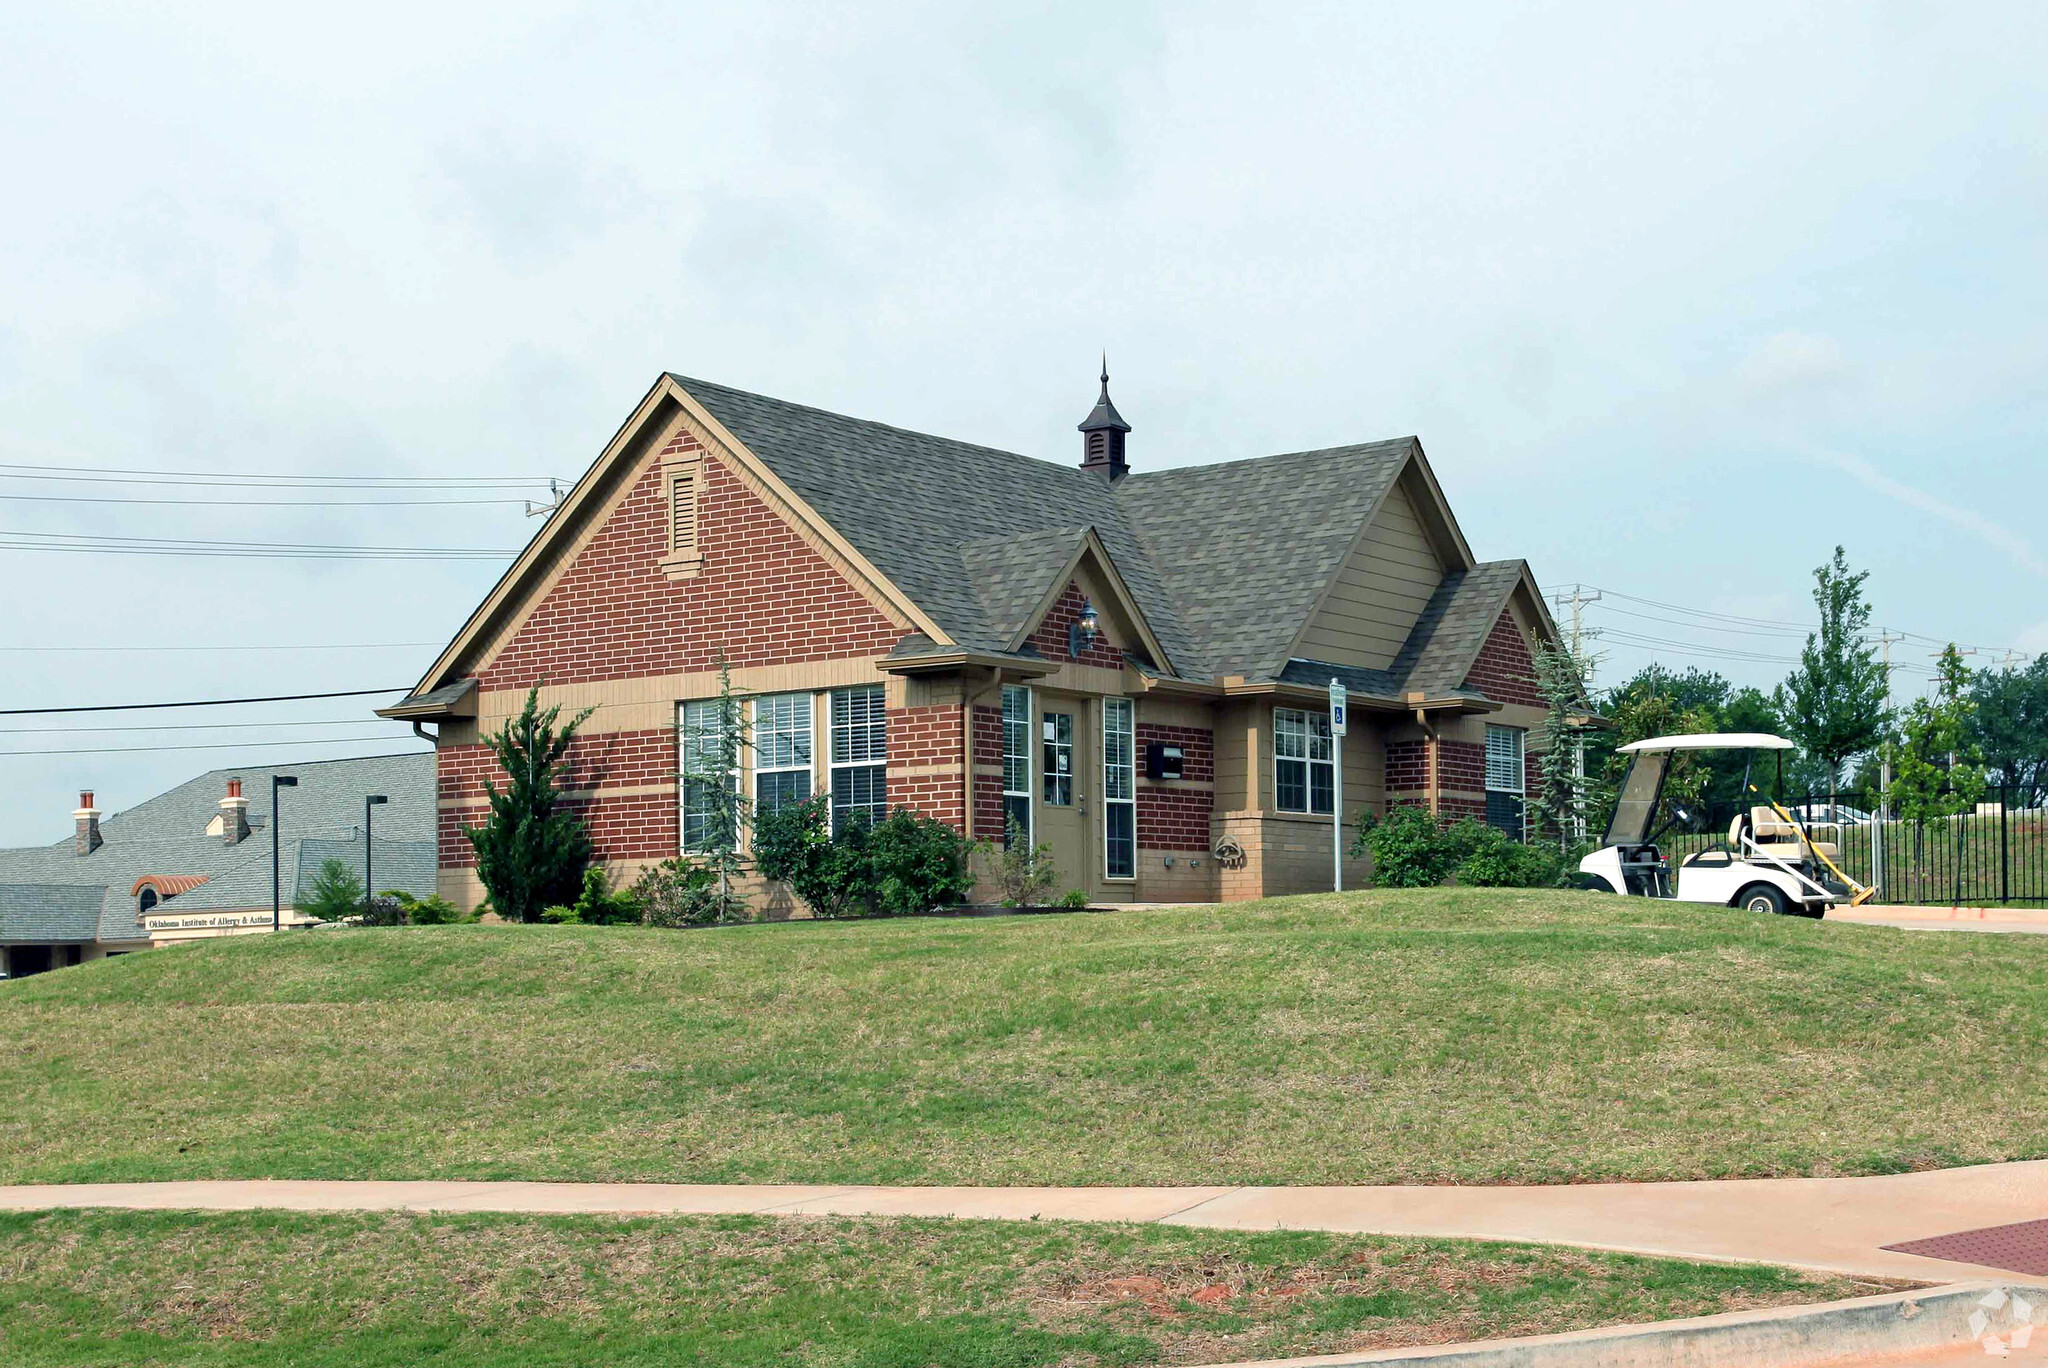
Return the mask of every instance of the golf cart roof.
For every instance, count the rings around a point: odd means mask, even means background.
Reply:
[[[1718,734],[1686,734],[1650,738],[1618,747],[1619,752],[1663,752],[1685,750],[1735,749],[1795,750],[1794,743],[1775,735],[1760,733],[1722,733]]]

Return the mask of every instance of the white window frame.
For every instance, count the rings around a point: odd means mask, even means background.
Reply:
[[[702,845],[692,845],[690,837],[690,777],[693,740],[700,740],[700,744],[716,745],[719,699],[683,700],[677,706],[679,852],[683,854],[701,854],[708,848]],[[691,710],[708,710],[712,721],[708,723],[692,723]],[[740,771],[736,766],[727,776],[728,785],[737,793],[740,783]]]
[[[1285,813],[1321,816],[1333,816],[1336,802],[1333,734],[1328,712],[1276,707],[1273,711],[1273,788],[1275,809]],[[1282,764],[1301,764],[1302,807],[1288,807],[1283,801]],[[1323,777],[1331,806],[1317,807],[1317,777]]]
[[[762,778],[790,774],[803,775],[801,802],[811,797],[815,778],[815,694],[806,692],[758,695],[751,700],[752,716],[749,738],[753,761],[752,787],[755,812],[769,811],[762,792]]]
[[[879,823],[887,814],[887,739],[886,696],[882,684],[833,689],[828,696],[829,771],[828,776],[832,830],[841,831],[847,814],[856,809],[868,811],[872,822]],[[838,779],[840,772],[856,770],[881,770],[881,796],[878,802],[841,804]],[[872,711],[871,717],[841,722],[841,700],[848,700],[848,707],[857,694]]]
[[[1027,849],[1034,841],[1035,822],[1032,753],[1035,748],[1033,733],[1034,700],[1032,690],[1024,685],[1004,685],[1000,695],[1000,715],[1003,827],[1000,839],[1007,846],[1011,800],[1021,800],[1023,834]]]
[[[1136,772],[1135,745],[1135,706],[1129,698],[1104,698],[1102,702],[1101,734],[1103,793],[1103,877],[1108,880],[1125,881],[1136,879],[1137,843],[1135,816]],[[1117,808],[1127,809],[1130,827],[1131,868],[1125,873],[1113,873],[1110,862],[1112,813]]]
[[[1486,727],[1484,752],[1485,790],[1488,795],[1495,793],[1512,794],[1518,803],[1522,830],[1513,834],[1518,839],[1525,839],[1527,823],[1526,784],[1526,729],[1488,723]],[[1512,774],[1504,752],[1497,757],[1496,744],[1497,737],[1512,746]],[[1496,782],[1497,777],[1511,782]],[[1490,811],[1486,819],[1491,822]],[[1497,758],[1502,762],[1497,768]]]

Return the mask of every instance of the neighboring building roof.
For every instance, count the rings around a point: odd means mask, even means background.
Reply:
[[[101,822],[103,844],[88,856],[75,853],[75,835],[46,846],[0,849],[0,940],[71,939],[110,941],[146,939],[147,932],[137,923],[134,891],[145,878],[157,884],[167,910],[196,905],[196,898],[216,899],[228,888],[259,880],[262,898],[251,903],[208,902],[213,907],[269,904],[270,776],[279,773],[297,775],[300,786],[286,791],[286,846],[304,849],[325,841],[359,850],[363,795],[383,792],[390,801],[376,811],[378,882],[382,887],[412,886],[386,883],[382,874],[386,836],[392,837],[394,875],[417,859],[416,844],[434,845],[437,823],[433,752],[424,750],[396,755],[214,769]],[[235,846],[207,833],[231,777],[243,779],[252,834]],[[80,937],[47,937],[25,928],[42,927],[88,901],[98,910],[93,931]],[[172,898],[162,893],[168,883],[183,879],[204,880]],[[294,856],[286,855],[286,872],[292,874]],[[430,876],[423,891],[434,891]]]
[[[0,942],[87,942],[97,939],[104,889],[87,886],[0,884]]]
[[[266,840],[249,857],[195,890],[164,906],[165,912],[257,908],[270,906],[272,896],[270,850]],[[423,898],[436,892],[436,842],[432,840],[386,840],[379,836],[374,842],[371,871],[379,893],[395,889]],[[301,890],[311,886],[325,860],[337,859],[360,877],[365,849],[359,836],[348,839],[309,838],[284,841],[279,898],[286,907],[299,902]]]

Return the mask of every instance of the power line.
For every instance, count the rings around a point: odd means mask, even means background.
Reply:
[[[55,646],[0,645],[0,652],[67,653],[158,652],[233,652],[278,651],[296,652],[383,649],[412,649],[443,646],[445,642],[415,642],[411,643],[349,643],[290,645],[215,645],[193,644],[159,645]]]
[[[1818,632],[1816,623],[1799,623],[1726,614],[1653,600],[1603,588],[1599,591],[1607,596],[1708,621],[1687,622],[1653,618],[1646,614],[1631,615],[1679,626],[1703,630],[1732,631],[1736,628],[1712,626],[1712,623],[1729,623],[1756,630],[1758,635],[1778,634],[1806,636]],[[1950,644],[1949,638],[1906,632],[1894,634],[1934,645]],[[1973,643],[1976,648],[1988,652],[2025,655],[2005,647]],[[1606,612],[1626,612],[1608,605]]]
[[[371,717],[323,720],[307,720],[287,719],[258,722],[232,722],[201,724],[159,724],[123,726],[0,728],[0,735],[52,735],[135,732],[176,732],[289,727],[386,726],[394,724],[392,719]]]
[[[410,692],[408,687],[314,693],[293,695],[116,705],[92,705],[19,709],[0,709],[0,716],[20,716],[221,706],[372,696]]]
[[[350,737],[339,738],[269,741],[203,743],[131,747],[21,750],[0,750],[0,759],[15,757],[130,754],[151,752],[243,750],[341,744],[353,745],[372,744],[388,744],[394,737]]]
[[[553,477],[352,475],[327,475],[312,473],[213,472],[60,466],[0,462],[0,478],[123,483],[206,483],[318,488],[529,488],[548,484]]]
[[[127,498],[8,493],[0,491],[0,500],[97,504],[187,507],[360,507],[375,508],[508,505],[527,504],[531,501],[515,498],[389,500],[247,500]]]
[[[135,554],[304,559],[385,560],[466,560],[499,559],[515,554],[517,549],[358,546],[332,544],[241,542],[83,534],[39,533],[0,529],[0,549],[89,552],[104,554]]]

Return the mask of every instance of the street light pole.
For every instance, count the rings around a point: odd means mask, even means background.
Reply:
[[[272,792],[270,820],[273,838],[273,933],[281,929],[281,810],[278,793],[282,787],[296,787],[299,780],[294,776],[273,773],[271,782]]]
[[[388,803],[387,795],[366,795],[364,799],[365,873],[364,888],[365,900],[364,909],[367,914],[374,897],[372,871],[372,850],[371,827],[373,806]]]

